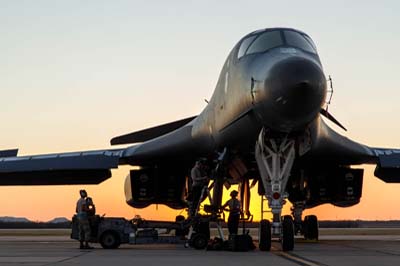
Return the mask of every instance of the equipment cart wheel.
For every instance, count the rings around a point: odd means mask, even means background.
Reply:
[[[304,238],[308,240],[318,240],[319,234],[318,224],[318,220],[316,216],[314,215],[309,215],[305,217],[304,222]]]
[[[116,232],[112,231],[107,231],[103,233],[100,239],[100,243],[103,248],[106,249],[115,249],[119,247],[121,243],[120,238]]]
[[[195,233],[190,241],[191,246],[195,248],[196,249],[201,250],[206,248],[208,243],[208,237],[205,235],[200,233]]]
[[[260,221],[259,230],[259,249],[262,251],[270,251],[271,247],[271,225],[269,221],[267,220],[262,220]]]
[[[189,233],[189,229],[188,228],[186,229],[175,229],[175,236],[181,236],[183,237]],[[185,221],[185,217],[181,215],[178,215],[177,217],[176,215],[175,222],[181,222]]]
[[[285,251],[292,251],[294,248],[294,225],[293,220],[291,216],[284,216],[283,218],[282,227],[281,240],[282,250]]]

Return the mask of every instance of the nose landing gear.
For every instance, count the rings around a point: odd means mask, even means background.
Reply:
[[[269,138],[263,129],[260,133],[256,146],[255,155],[266,197],[273,216],[271,227],[272,237],[278,237],[280,238],[283,250],[288,251],[293,250],[294,244],[294,226],[292,217],[290,216],[281,217],[283,206],[286,202],[288,195],[286,191],[286,186],[293,164],[295,157],[295,140],[284,137],[282,138]],[[267,228],[259,228],[263,230]]]
[[[285,251],[292,251],[294,248],[294,225],[293,220],[291,216],[288,215],[283,217],[281,233],[281,242],[282,250]]]
[[[272,223],[262,219],[260,226],[260,250],[270,250],[271,237],[276,237],[281,240],[282,250],[287,251],[293,250],[294,246],[295,224],[291,215],[282,217],[282,209],[288,197],[288,193],[286,191],[286,187],[296,155],[296,146],[302,147],[302,154],[310,148],[310,142],[306,141],[296,144],[296,139],[285,136],[268,136],[265,129],[262,129],[255,147],[255,156],[260,174],[262,184],[265,192],[265,196],[267,200],[273,216]],[[307,224],[309,228],[314,228],[314,217]],[[297,222],[298,218],[295,216]]]
[[[262,220],[260,221],[259,230],[259,249],[262,251],[270,251],[271,247],[271,223],[267,220]]]

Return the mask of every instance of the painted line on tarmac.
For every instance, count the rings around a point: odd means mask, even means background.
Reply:
[[[280,251],[282,252],[277,252],[276,256],[277,255],[280,256],[280,257],[285,259],[296,263],[303,266],[329,266],[315,261],[310,260],[292,253],[284,252]]]
[[[293,253],[286,252],[280,251],[274,247],[271,247],[272,254],[273,254],[287,260],[295,263],[302,266],[329,266],[325,264],[310,260]]]

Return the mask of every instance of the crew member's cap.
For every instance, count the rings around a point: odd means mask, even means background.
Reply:
[[[238,196],[238,191],[234,190],[233,191],[232,190],[230,194],[231,198],[233,196]]]

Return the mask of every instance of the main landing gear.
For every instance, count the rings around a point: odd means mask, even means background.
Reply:
[[[317,217],[314,215],[309,215],[305,217],[303,224],[303,234],[305,239],[308,240],[313,240],[318,241],[319,236],[318,221]]]
[[[292,209],[291,207],[292,213],[292,215],[294,218],[295,234],[298,234],[303,235],[305,240],[311,240],[318,241],[319,233],[319,229],[318,220],[316,216],[314,215],[309,215],[305,216],[304,221],[302,221],[302,214],[305,208],[304,207],[304,202],[295,202],[294,201]]]

